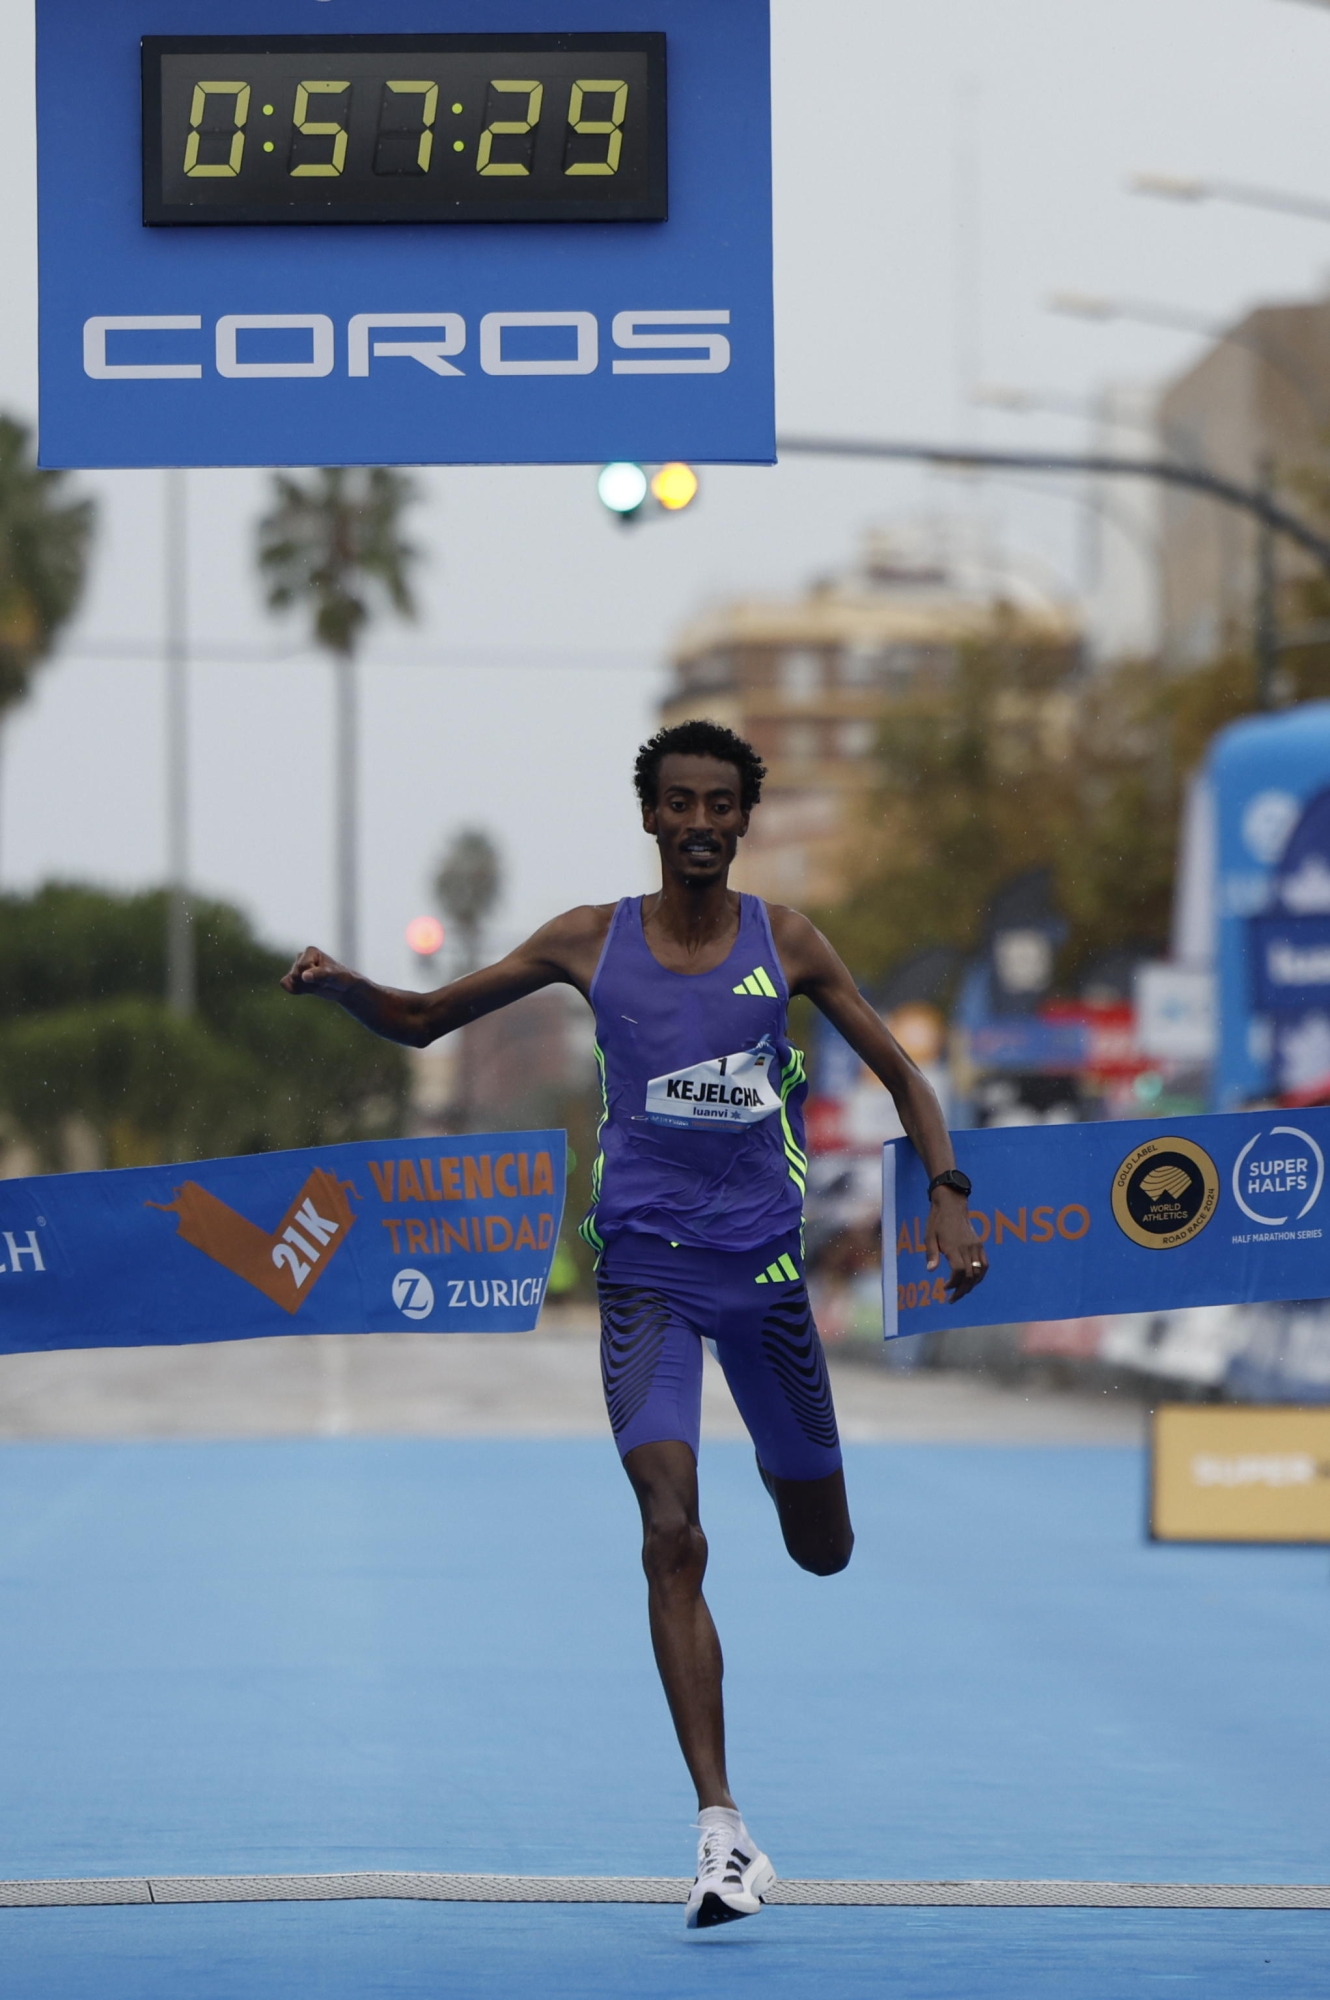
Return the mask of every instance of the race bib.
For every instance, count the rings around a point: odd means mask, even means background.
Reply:
[[[781,1099],[771,1074],[777,1058],[769,1043],[756,1048],[705,1062],[649,1080],[645,1102],[645,1117],[653,1122],[679,1126],[720,1125],[739,1127],[757,1124],[781,1109]]]

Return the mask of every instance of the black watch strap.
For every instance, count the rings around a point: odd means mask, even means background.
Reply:
[[[972,1190],[972,1184],[968,1176],[961,1170],[954,1168],[938,1174],[930,1180],[928,1188],[929,1196],[938,1187],[948,1187],[958,1192],[968,1200]]]

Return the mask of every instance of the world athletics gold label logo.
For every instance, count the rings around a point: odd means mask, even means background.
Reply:
[[[1220,1190],[1219,1173],[1210,1155],[1192,1141],[1176,1136],[1163,1136],[1145,1141],[1124,1160],[1114,1176],[1112,1196],[1113,1213],[1120,1228],[1133,1242],[1150,1249],[1170,1249],[1191,1241],[1206,1227],[1216,1211]]]

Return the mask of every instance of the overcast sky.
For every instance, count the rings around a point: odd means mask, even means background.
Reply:
[[[1235,208],[1177,207],[1129,197],[1123,180],[1140,167],[1204,173],[1330,196],[1325,141],[1330,9],[1279,0],[931,0],[923,7],[864,0],[774,0],[778,418],[786,431],[1076,444],[1075,423],[962,411],[958,386],[969,347],[985,380],[1087,395],[1107,380],[1158,380],[1198,352],[1195,341],[1142,328],[1084,325],[1048,314],[1042,301],[1058,287],[1153,298],[1228,317],[1260,299],[1313,297],[1330,283],[1330,227]],[[658,698],[672,635],[698,608],[739,593],[787,593],[849,558],[867,525],[978,508],[1010,559],[1055,591],[1075,583],[1076,510],[1056,496],[993,483],[977,493],[911,470],[794,461],[777,469],[706,472],[702,500],[689,516],[624,532],[600,511],[587,469],[450,469],[423,475],[414,535],[429,555],[418,625],[380,629],[365,663],[364,962],[380,978],[406,974],[402,927],[426,905],[429,870],[449,832],[465,822],[493,828],[508,862],[502,931],[512,935],[560,907],[646,887],[650,853],[634,824],[628,770]],[[331,940],[330,692],[328,671],[310,657],[260,665],[225,655],[298,640],[264,616],[252,576],[253,522],[265,497],[263,474],[192,472],[190,486],[194,851],[198,883],[240,902],[274,941]],[[58,874],[130,886],[162,877],[161,670],[151,654],[162,616],[161,475],[126,472],[79,481],[101,504],[92,587],[61,657],[7,732],[0,778],[0,882],[15,888]],[[31,416],[36,386],[31,43],[28,0],[0,0],[0,272],[0,407]],[[958,199],[958,128],[972,117],[980,199]],[[868,165],[876,194],[848,205],[837,192],[847,164]],[[958,325],[971,271],[977,275],[978,327]]]

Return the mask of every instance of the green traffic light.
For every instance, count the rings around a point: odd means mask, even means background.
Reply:
[[[622,517],[627,517],[637,512],[647,497],[648,489],[647,476],[640,466],[631,462],[612,462],[602,468],[597,481],[597,493],[602,504],[610,511]]]

